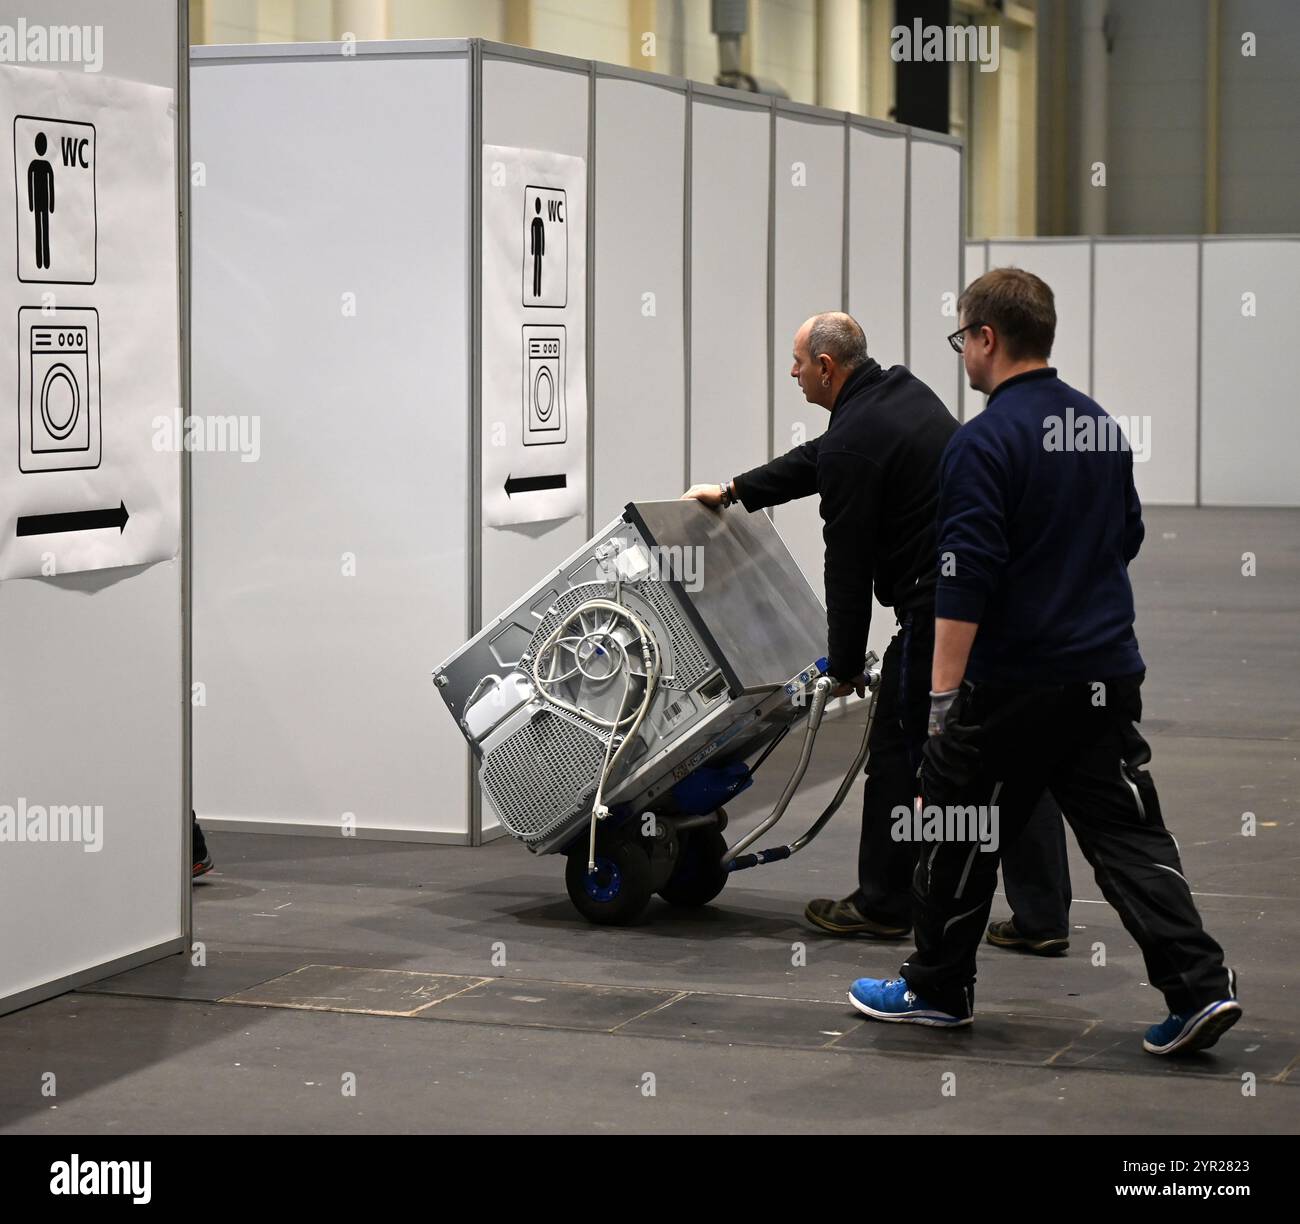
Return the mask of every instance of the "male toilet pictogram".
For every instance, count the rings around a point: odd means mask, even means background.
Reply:
[[[37,132],[34,143],[36,157],[30,162],[27,172],[27,195],[28,209],[33,215],[36,266],[47,270],[50,266],[49,218],[55,209],[55,194],[53,170],[49,162],[43,158],[48,145],[44,132]]]
[[[542,291],[542,265],[545,252],[545,224],[541,216],[541,200],[538,196],[535,201],[535,215],[531,224],[530,253],[533,257],[533,298],[540,298]]]
[[[22,283],[94,285],[97,277],[97,250],[96,131],[93,124],[56,116],[17,115],[13,122],[13,170],[17,279]]]
[[[521,241],[522,263],[522,305],[531,308],[564,308],[567,304],[568,256],[567,231],[568,227],[567,200],[565,189],[532,184],[525,187]]]

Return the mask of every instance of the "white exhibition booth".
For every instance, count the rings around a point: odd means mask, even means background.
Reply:
[[[18,243],[16,264],[0,284],[9,297],[0,355],[11,404],[0,437],[0,925],[0,1012],[10,1011],[187,947],[190,925],[189,724],[185,550],[185,454],[157,437],[155,423],[183,412],[185,370],[181,330],[186,262],[180,223],[186,192],[186,21],[175,0],[0,0],[0,26],[13,39],[0,66],[0,128],[10,141],[0,224]]]
[[[192,56],[194,413],[228,419],[249,446],[193,455],[195,796],[200,818],[214,826],[476,844],[495,831],[481,827],[466,746],[431,684],[431,669],[632,500],[675,497],[692,481],[720,481],[822,431],[825,414],[805,403],[788,373],[792,334],[809,314],[843,307],[862,320],[881,364],[908,363],[958,410],[959,368],[946,343],[961,282],[962,152],[954,140],[826,110],[486,42],[443,41],[196,48]],[[815,505],[778,508],[775,521],[819,591],[822,549]],[[878,646],[891,628],[882,614],[872,632]]]

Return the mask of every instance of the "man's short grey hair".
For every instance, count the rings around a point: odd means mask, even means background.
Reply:
[[[814,359],[821,353],[826,353],[843,369],[851,372],[866,362],[868,355],[866,338],[862,328],[850,315],[840,312],[828,312],[814,316],[808,339],[810,354]]]

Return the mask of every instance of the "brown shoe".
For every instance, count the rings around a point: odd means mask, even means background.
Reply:
[[[871,938],[895,940],[904,938],[910,934],[911,926],[890,926],[879,923],[863,915],[851,897],[843,900],[817,899],[809,902],[805,910],[806,919],[819,928],[835,935],[864,935]]]
[[[1030,938],[1020,933],[1014,925],[1014,919],[990,923],[986,936],[987,942],[997,947],[1021,951],[1040,956],[1063,956],[1068,952],[1069,940],[1065,937],[1041,939]]]

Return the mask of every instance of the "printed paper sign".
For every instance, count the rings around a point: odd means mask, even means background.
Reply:
[[[583,159],[540,151],[485,145],[483,171],[482,336],[483,522],[490,527],[570,517],[586,512],[586,373],[585,328],[586,167]]]
[[[179,320],[173,91],[90,74],[0,66],[0,129],[8,136],[12,189],[0,189],[0,231],[13,234],[12,261],[0,280],[0,467],[0,579],[41,576],[143,563],[175,557],[180,543],[180,454],[174,447],[158,445],[157,421],[179,416]]]

